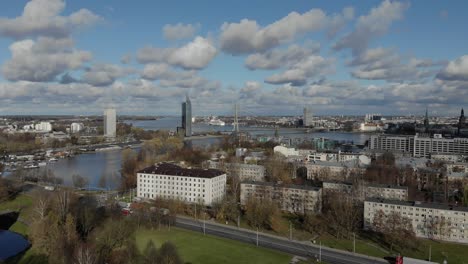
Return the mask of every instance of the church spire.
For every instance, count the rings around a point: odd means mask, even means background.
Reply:
[[[428,112],[428,108],[426,107],[425,117],[424,119],[424,123],[425,133],[428,133],[429,131],[429,119]]]

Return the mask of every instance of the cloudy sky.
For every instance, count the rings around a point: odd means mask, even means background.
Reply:
[[[422,114],[427,106],[433,115],[456,115],[461,107],[468,107],[468,15],[468,1],[256,1],[150,1],[109,1],[15,0],[2,3],[0,14],[0,114],[97,114],[107,105],[115,105],[121,114],[180,114],[180,104],[187,93],[191,97],[195,115],[220,115],[232,113],[233,103],[239,103],[243,114],[284,114],[299,115],[306,104],[317,114],[362,114],[376,112],[387,114]]]

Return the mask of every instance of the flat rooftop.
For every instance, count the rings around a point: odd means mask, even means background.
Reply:
[[[427,208],[444,210],[455,211],[459,211],[468,212],[468,207],[465,207],[454,205],[435,203],[429,203],[414,201],[404,201],[392,200],[377,198],[368,198],[364,201],[369,202],[381,203],[399,205],[405,206],[409,206],[421,208]]]
[[[153,174],[173,176],[195,177],[196,178],[213,178],[225,174],[224,172],[219,170],[213,169],[183,168],[177,165],[169,163],[159,163],[143,169],[137,172],[138,173],[149,174]]]
[[[319,187],[302,185],[286,184],[282,184],[271,182],[250,181],[249,181],[244,181],[240,184],[247,184],[264,186],[268,186],[282,188],[298,189],[302,190],[319,191],[320,191],[321,188]]]

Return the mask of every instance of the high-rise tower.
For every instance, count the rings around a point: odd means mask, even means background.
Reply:
[[[458,128],[458,134],[462,133],[461,132],[461,129],[465,128],[466,124],[466,119],[464,115],[464,110],[462,107],[460,117],[459,116]]]
[[[103,118],[104,122],[104,136],[107,137],[112,138],[116,137],[116,110],[113,108],[108,108],[104,110]]]
[[[182,127],[184,131],[184,135],[185,137],[189,137],[192,136],[192,113],[191,102],[188,96],[186,96],[186,101],[182,103]]]
[[[309,108],[308,107],[304,107],[303,112],[303,125],[306,127],[308,127],[313,125],[313,115]]]

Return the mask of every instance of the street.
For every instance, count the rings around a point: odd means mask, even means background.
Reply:
[[[204,233],[204,228],[206,234],[208,234],[253,244],[257,244],[257,233],[250,230],[228,226],[207,221],[203,224],[203,220],[197,220],[178,216],[176,220],[176,226],[182,228]],[[320,258],[320,246],[305,242],[295,241],[291,241],[285,238],[262,233],[258,232],[258,246],[269,248],[281,251],[289,254],[311,258]],[[321,247],[321,260],[327,263],[347,264],[350,263],[360,264],[375,263],[389,263],[385,260],[339,250]]]

